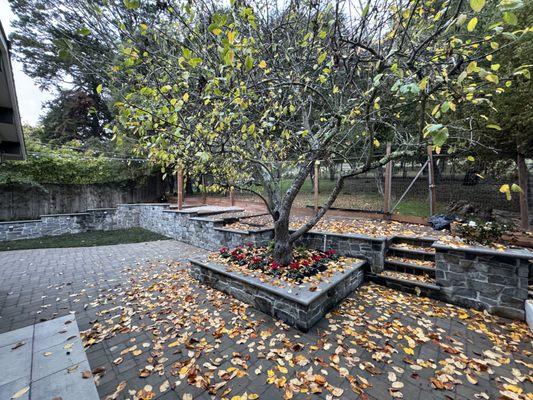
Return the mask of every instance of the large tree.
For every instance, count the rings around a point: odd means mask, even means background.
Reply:
[[[484,0],[417,1],[373,0],[363,4],[347,1],[288,1],[282,7],[271,1],[259,1],[250,6],[241,1],[233,1],[228,9],[207,2],[168,5],[166,17],[156,26],[146,25],[140,28],[145,39],[141,46],[133,40],[124,42],[122,62],[115,67],[115,80],[108,84],[122,100],[116,104],[121,113],[115,130],[137,134],[141,150],[162,165],[187,165],[199,171],[210,170],[222,184],[238,186],[263,198],[274,221],[274,259],[284,266],[291,260],[293,244],[318,222],[334,202],[341,190],[345,179],[381,167],[391,160],[424,154],[430,142],[438,153],[444,147],[464,146],[471,133],[461,122],[444,124],[464,103],[479,104],[490,101],[491,92],[503,81],[489,65],[493,53],[512,44],[522,31],[506,34],[504,21],[488,27],[484,22]],[[323,159],[336,160],[345,165],[326,202],[308,222],[293,233],[288,229],[292,204],[315,163]],[[506,0],[501,9],[507,13],[518,5],[512,0]],[[393,142],[393,154],[383,155],[384,141]],[[280,182],[287,171],[293,177],[288,188]]]

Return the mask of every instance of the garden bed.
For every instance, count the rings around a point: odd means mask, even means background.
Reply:
[[[365,261],[352,258],[338,258],[315,251],[302,252],[293,259],[301,265],[301,269],[308,272],[294,277],[295,268],[272,265],[264,248],[256,249],[251,246],[237,248],[248,253],[245,257],[234,261],[242,252],[234,252],[234,256],[231,255],[232,250],[226,249],[214,255],[200,259],[191,259],[191,274],[201,282],[229,294],[263,312],[281,320],[303,331],[307,331],[331,309],[360,285],[363,280],[363,267]],[[264,256],[259,264],[264,263],[263,267],[249,268],[251,259],[263,251]],[[310,259],[317,259],[308,266],[304,261]]]

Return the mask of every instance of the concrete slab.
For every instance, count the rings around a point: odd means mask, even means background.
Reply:
[[[26,327],[11,331],[0,335],[0,348],[6,346],[11,346],[21,341],[30,341],[33,335],[34,326],[32,325]]]
[[[33,344],[34,352],[38,352],[65,342],[70,338],[79,334],[78,327],[75,321],[75,317],[71,314],[66,316],[51,320],[35,325],[34,342]]]
[[[46,376],[64,369],[67,365],[69,367],[81,363],[86,360],[86,357],[82,343],[80,338],[77,335],[76,338],[42,350],[33,352],[32,381],[36,381]]]
[[[90,366],[88,362],[84,360],[75,371],[70,372],[66,369],[56,372],[32,383],[31,388],[31,400],[50,400],[56,398],[60,398],[63,400],[95,400],[99,398],[94,382],[92,378],[85,379],[81,376],[83,371],[90,371]]]
[[[29,379],[31,368],[32,346],[31,339],[25,342],[25,344],[17,348],[13,348],[12,346],[5,346],[0,349],[0,370],[2,371],[0,374],[0,385],[4,385],[8,383],[27,376]]]
[[[24,389],[28,389],[24,394],[16,400],[29,400],[30,376],[28,372],[27,376],[17,379],[6,384],[0,386],[0,399],[6,399],[6,400],[10,399],[18,392]]]
[[[0,400],[10,399],[21,390],[28,388],[27,392],[21,393],[17,399],[39,399],[48,400],[58,398],[65,400],[94,400],[99,399],[93,377],[83,378],[83,372],[91,370],[80,336],[78,326],[74,315],[68,315],[28,327],[0,334],[0,343],[4,344],[0,349]]]

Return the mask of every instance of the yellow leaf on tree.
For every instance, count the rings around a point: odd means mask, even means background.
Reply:
[[[511,193],[510,186],[507,184],[505,184],[501,186],[499,190],[500,192],[505,194],[508,201],[512,200],[511,199]]]
[[[472,32],[475,29],[478,22],[478,21],[477,17],[473,17],[469,22],[467,25],[467,28],[468,32]]]

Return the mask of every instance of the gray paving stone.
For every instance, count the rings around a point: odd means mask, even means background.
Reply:
[[[32,383],[31,390],[31,400],[48,400],[59,397],[63,400],[94,400],[99,398],[94,382],[92,378],[87,379],[83,379],[82,375],[82,371],[90,370],[90,364],[86,361],[80,364],[78,370],[71,373],[66,369],[57,372]]]
[[[29,379],[30,374],[32,351],[31,340],[22,346],[12,350],[12,346],[5,346],[0,349],[0,370],[2,371],[0,374],[0,386],[21,378],[26,377]]]
[[[29,373],[28,375],[5,384],[0,386],[0,399],[4,400],[5,399],[7,400],[12,398],[16,393],[25,388],[29,388],[30,386],[30,378]],[[26,393],[16,400],[29,400],[29,389]]]
[[[80,364],[87,359],[83,347],[81,340],[78,335],[76,338],[42,350],[33,352],[32,381],[38,380],[46,376],[77,364]]]
[[[34,348],[34,352],[39,352],[51,347],[55,347],[65,342],[73,336],[79,336],[79,330],[74,315],[68,315],[52,320],[37,324],[35,328],[34,342],[33,346]]]
[[[11,346],[15,344],[20,341],[24,341],[28,342],[31,338],[33,334],[33,326],[29,326],[1,334],[0,335],[0,348],[6,346]]]

